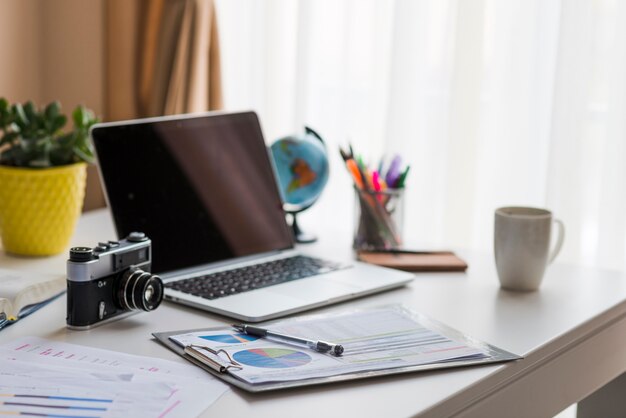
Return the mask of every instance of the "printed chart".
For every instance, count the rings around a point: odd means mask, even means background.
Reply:
[[[198,415],[228,389],[223,383],[209,379],[204,371],[199,379],[195,377],[196,368],[192,366],[149,357],[139,356],[30,337],[25,337],[0,346],[0,416],[20,416],[60,418],[179,418]]]
[[[230,344],[234,344],[245,343],[257,340],[258,337],[240,333],[234,333],[232,334],[206,335],[199,336],[199,338],[211,341]]]
[[[63,393],[58,389],[48,388],[40,389],[31,384],[32,388],[24,387],[21,392],[13,393],[6,390],[10,387],[0,387],[0,416],[7,415],[33,416],[42,417],[67,418],[91,418],[107,416],[116,416],[124,410],[124,406],[128,407],[130,403],[120,407],[114,399],[98,398],[88,396],[62,396],[42,393]],[[73,390],[76,394],[81,395],[80,390]]]
[[[291,368],[305,365],[311,362],[311,357],[306,353],[294,350],[279,348],[260,348],[256,349],[243,350],[233,354],[234,360],[245,365],[262,368]]]

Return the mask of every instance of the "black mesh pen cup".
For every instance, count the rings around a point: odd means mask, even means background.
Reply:
[[[364,250],[397,249],[401,247],[404,210],[404,188],[396,189],[388,189],[380,191],[364,190],[355,188],[355,222],[353,246],[355,250]]]

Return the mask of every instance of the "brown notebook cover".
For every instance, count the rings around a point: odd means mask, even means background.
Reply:
[[[411,272],[426,271],[465,271],[467,268],[467,263],[450,251],[427,252],[419,251],[414,252],[408,251],[401,251],[383,252],[377,251],[373,252],[365,251],[358,251],[357,258],[361,261],[377,265]]]

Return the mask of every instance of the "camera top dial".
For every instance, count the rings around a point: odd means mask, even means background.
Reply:
[[[70,260],[79,262],[84,261],[90,261],[93,257],[93,249],[89,247],[74,247],[70,249]]]

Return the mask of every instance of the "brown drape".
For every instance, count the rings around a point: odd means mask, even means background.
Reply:
[[[104,3],[105,23],[105,59],[106,65],[105,88],[105,119],[109,121],[212,110],[222,108],[222,98],[217,23],[213,0],[108,0]],[[97,173],[91,171],[85,205],[86,209],[105,206],[98,181],[94,181]]]
[[[106,107],[107,119],[112,120],[204,111],[222,108],[222,99],[218,40],[216,16],[213,0],[109,0],[105,3],[107,32],[106,39],[107,75],[106,79],[107,101]]]
[[[143,48],[138,52],[141,60],[138,66],[138,76],[139,96],[138,109],[141,114],[147,116],[194,112],[221,108],[221,98],[217,31],[214,7],[212,0],[153,0],[142,3],[145,6],[139,45]]]

